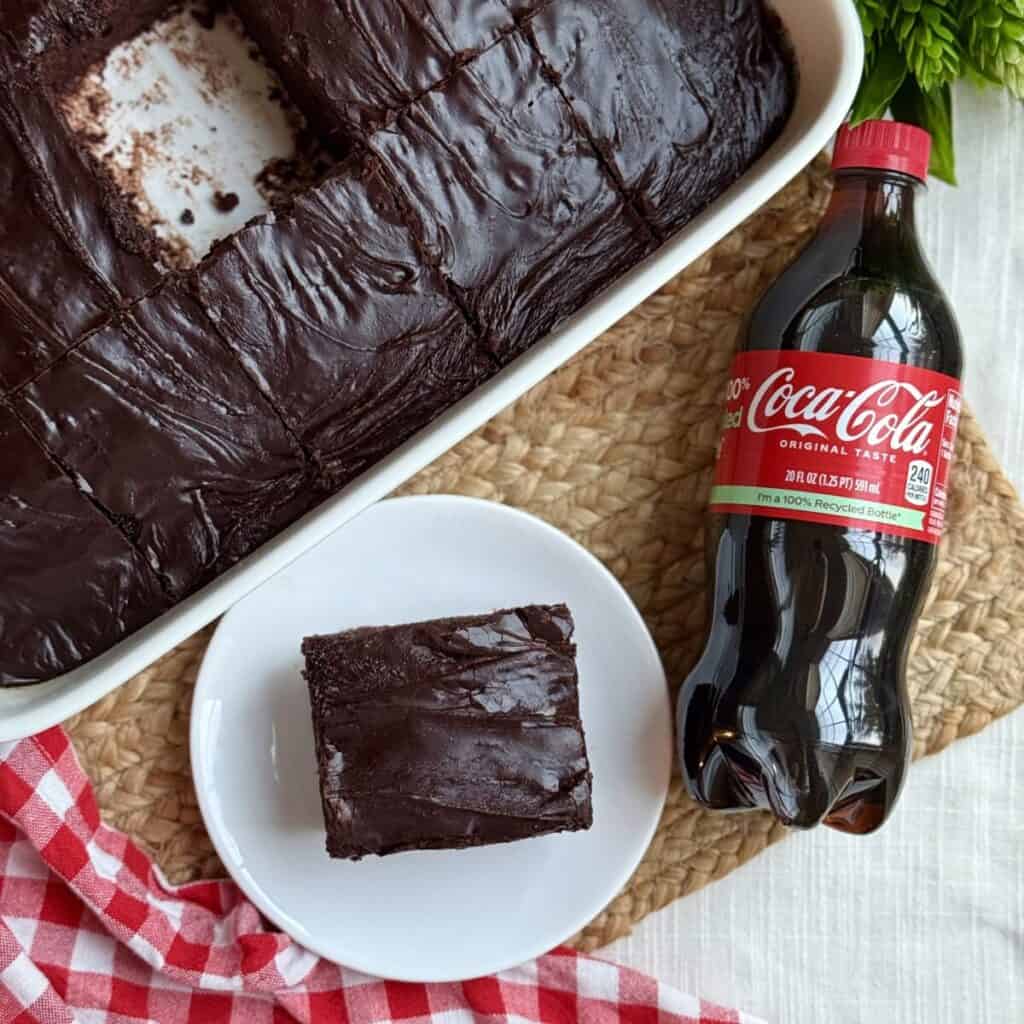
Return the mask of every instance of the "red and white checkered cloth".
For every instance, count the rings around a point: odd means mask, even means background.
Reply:
[[[403,984],[372,978],[323,961],[268,925],[232,882],[204,882],[172,888],[149,858],[124,835],[101,824],[94,794],[64,730],[54,729],[31,739],[0,745],[0,1024],[67,1024],[124,1024],[148,1020],[161,1024],[251,1024],[287,1022],[454,1024],[506,1021],[543,1024],[624,1022],[628,1024],[756,1024],[752,1018],[697,1000],[638,973],[567,950],[558,950],[516,970],[459,984]]]

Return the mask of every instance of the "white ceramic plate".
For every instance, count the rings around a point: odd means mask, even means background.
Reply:
[[[632,602],[613,576],[588,552],[543,521],[504,506],[463,498],[439,496],[390,500],[372,507],[235,606],[220,623],[202,665],[195,693],[191,735],[192,764],[203,817],[224,864],[251,900],[277,925],[322,956],[370,974],[415,981],[455,980],[484,975],[533,958],[569,938],[597,914],[628,880],[653,836],[666,797],[672,757],[671,717],[665,677],[654,643]],[[591,830],[463,851],[411,852],[353,862],[333,861],[325,854],[308,699],[301,673],[300,639],[305,635],[564,600],[576,619],[582,718],[593,772],[594,825]]]

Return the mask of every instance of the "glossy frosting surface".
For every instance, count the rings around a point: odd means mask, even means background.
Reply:
[[[241,362],[251,368],[271,403],[316,459],[326,489],[337,489],[408,437],[484,379],[492,368],[478,349],[475,336],[435,270],[418,259],[411,235],[376,161],[352,160],[322,185],[303,196],[289,213],[248,227],[219,249],[194,278],[195,287],[216,328]]]
[[[795,84],[779,32],[774,29],[759,0],[628,0],[551,0],[529,22],[527,31],[588,135],[662,238],[681,227],[742,173],[781,129],[789,111]]]
[[[294,0],[288,3],[267,3],[263,0],[238,0],[236,5],[272,66],[278,71],[294,99],[312,123],[342,147],[383,124],[399,110],[451,74],[460,61],[492,44],[501,33],[513,29],[512,13],[501,0],[339,0],[326,4],[321,0]]]
[[[100,184],[92,178],[46,97],[31,87],[0,84],[0,339],[0,397],[26,381],[59,356],[82,334],[122,304],[157,284],[160,275],[149,260],[127,249],[108,213]]]
[[[0,563],[3,573],[0,595],[0,634],[4,646],[0,662],[0,685],[19,685],[56,675],[68,665],[88,660],[171,605],[147,563],[42,451],[8,409],[0,407]]]
[[[591,826],[591,778],[579,713],[572,617],[565,606],[535,606],[480,615],[307,638],[304,643],[329,854],[350,859],[408,849],[457,848]]]
[[[213,332],[205,328],[201,310],[176,287],[167,287],[100,331],[19,394],[13,405],[83,490],[92,495],[159,572],[168,592],[176,599],[187,596],[307,510],[314,497],[308,468],[301,450]]]
[[[114,6],[114,0],[101,0],[94,2],[87,0],[4,0],[2,11],[3,44],[0,48],[0,69],[11,74],[23,72],[35,61],[49,53],[101,35],[106,28],[106,17]]]
[[[521,37],[512,35],[482,55],[451,80],[413,105],[392,127],[376,134],[370,142],[402,188],[402,196],[416,216],[424,258],[439,265],[502,363],[514,358],[654,248],[654,239],[623,200],[586,140],[576,131],[571,115],[555,89],[544,80],[537,55]]]

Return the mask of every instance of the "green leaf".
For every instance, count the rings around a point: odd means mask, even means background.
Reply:
[[[908,66],[924,90],[931,90],[962,75],[963,41],[961,37],[962,5],[965,0],[895,0],[895,9],[892,16],[893,33],[903,53]]]
[[[995,75],[990,71],[982,67],[971,58],[965,63],[965,77],[977,88],[982,89],[994,86],[1003,88],[1004,84],[1003,79]]]
[[[962,0],[961,19],[961,33],[965,41],[970,63],[989,80],[1003,87],[1019,98],[1024,98],[1024,0]]]
[[[870,44],[873,40],[874,35],[882,31],[885,26],[889,24],[892,16],[890,8],[891,0],[855,0],[855,5],[861,21],[865,37]]]
[[[1000,27],[1002,35],[1015,41],[1024,41],[1024,22],[1017,20],[1006,19]]]
[[[1003,17],[1003,13],[996,4],[988,7],[981,9],[976,16],[980,24],[985,27],[999,27]]]
[[[907,66],[902,54],[894,42],[889,40],[879,49],[872,62],[870,68],[866,68],[850,116],[852,124],[856,125],[866,120],[883,117],[893,97],[899,89],[908,73]]]
[[[948,184],[956,185],[952,100],[951,91],[948,84],[928,92],[923,91],[913,77],[908,77],[892,99],[891,106],[893,116],[898,120],[915,124],[928,130],[932,136],[932,148],[930,173]]]

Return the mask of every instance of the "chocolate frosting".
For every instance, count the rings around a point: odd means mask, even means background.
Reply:
[[[345,0],[325,4],[320,0],[295,0],[289,3],[267,3],[262,0],[239,0],[235,3],[272,67],[279,73],[290,95],[333,149],[344,151],[420,95],[434,87],[455,69],[458,58],[493,41],[499,31],[512,29],[512,16],[499,0],[476,0],[472,3],[430,0]]]
[[[301,197],[286,216],[270,217],[243,230],[214,253],[193,281],[202,302],[226,343],[260,383],[269,400],[317,461],[324,489],[337,490],[486,378],[493,368],[478,349],[475,336],[457,306],[448,298],[438,272],[417,259],[415,246],[380,167],[373,160],[353,159],[322,185]]]
[[[87,0],[4,0],[2,11],[3,44],[0,48],[0,68],[9,75],[27,71],[35,61],[54,52],[102,35],[107,26],[106,16],[113,5],[112,0],[98,2]]]
[[[42,451],[9,410],[0,406],[0,560],[2,572],[0,591],[0,686],[21,685],[47,679],[84,663],[170,606],[157,578],[145,560]]]
[[[530,607],[400,626],[364,629],[305,639],[306,677],[310,693],[329,854],[351,859],[409,849],[460,848],[591,826],[591,777],[580,720],[572,618],[566,606]]]
[[[294,0],[288,3],[267,3],[263,0],[236,0],[235,5],[268,61],[280,75],[294,101],[333,150],[346,152],[419,96],[436,87],[461,64],[514,28],[513,13],[523,14],[533,5],[504,3],[500,0],[340,0],[326,4],[319,0]]]
[[[159,274],[147,257],[127,249],[110,214],[101,183],[91,175],[45,95],[37,88],[0,85],[0,320],[3,330],[0,352],[0,397],[21,385],[58,358],[77,339],[123,303],[146,292],[159,281]]]
[[[402,115],[391,128],[375,135],[370,143],[402,187],[402,197],[415,216],[424,258],[438,265],[504,365],[653,250],[655,240],[617,191],[587,141],[576,131],[570,112],[555,89],[544,80],[537,55],[520,36],[509,36]]]
[[[177,601],[200,587],[304,512],[315,498],[304,454],[206,322],[201,309],[174,282],[101,330],[17,396],[13,407],[58,460],[157,570],[168,594]]]
[[[629,0],[551,0],[529,21],[526,30],[585,132],[611,166],[614,173],[663,239],[682,226],[734,181],[781,131],[790,109],[794,87],[792,65],[783,51],[784,39],[759,0]]]

